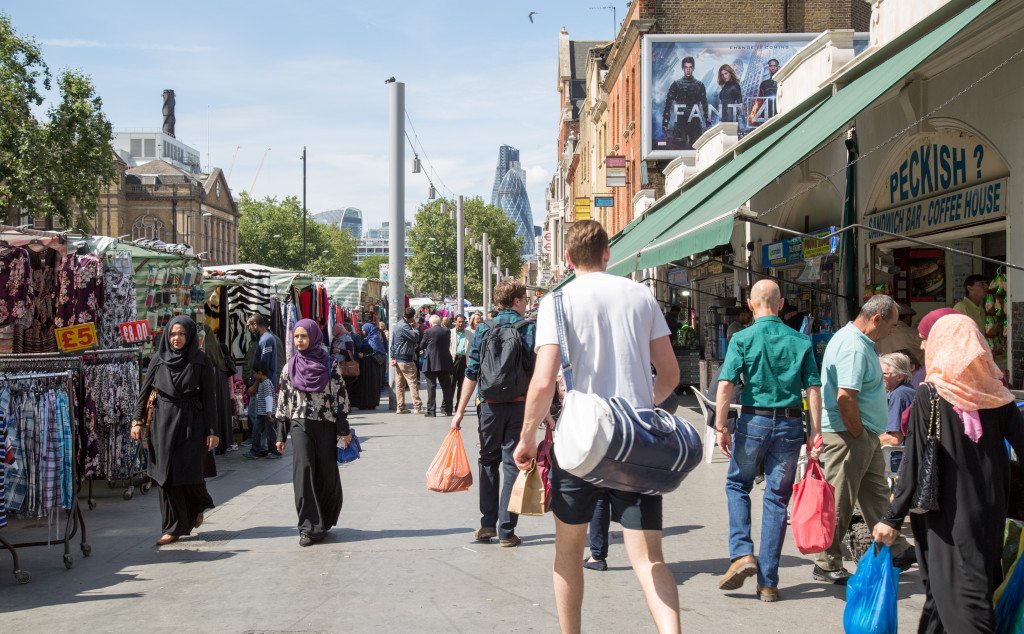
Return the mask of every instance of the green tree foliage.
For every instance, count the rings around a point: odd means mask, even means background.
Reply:
[[[409,237],[410,245],[413,254],[409,262],[409,269],[416,292],[439,298],[443,295],[454,298],[456,291],[456,230],[454,217],[455,201],[438,199],[424,204],[419,209]],[[483,231],[488,233],[493,255],[500,256],[502,269],[508,268],[512,276],[518,276],[522,265],[521,255],[522,239],[516,235],[514,222],[498,207],[484,204],[482,197],[475,197],[464,201],[465,222],[470,234],[465,238],[465,297],[476,306],[482,302],[482,253],[472,246],[480,242]],[[442,212],[442,201],[448,210]]]
[[[115,175],[110,146],[112,127],[102,111],[102,104],[89,77],[77,71],[65,70],[58,79],[59,98],[42,119],[37,114],[51,88],[51,74],[36,43],[17,34],[8,16],[0,13],[0,211],[0,218],[23,209],[34,217],[57,218],[66,226],[88,227],[87,221],[95,212],[101,187]]]
[[[364,258],[358,265],[358,270],[357,277],[372,279],[379,279],[380,275],[379,268],[380,264],[387,264],[389,261],[389,256],[383,255],[375,255]]]
[[[240,216],[238,228],[239,242],[239,257],[242,262],[332,276],[356,277],[357,269],[355,262],[356,242],[351,233],[332,224],[321,224],[307,217],[307,251],[308,265],[304,266],[302,259],[302,208],[297,196],[289,196],[280,200],[275,197],[267,197],[261,200],[252,199],[247,192],[242,192],[238,201]]]

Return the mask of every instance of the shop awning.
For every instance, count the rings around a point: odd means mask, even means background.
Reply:
[[[368,280],[364,278],[340,277],[326,277],[323,283],[328,296],[346,308],[354,309],[360,307],[362,302],[362,294],[368,290]]]
[[[311,285],[313,280],[310,274],[297,271],[290,271],[273,267],[251,264],[237,264],[204,267],[204,287],[211,288],[222,284],[248,285],[252,284],[267,285],[272,289],[273,294],[280,296],[287,295],[291,287],[305,287]]]
[[[949,5],[855,65],[802,104],[799,110],[780,114],[757,133],[736,148],[737,154],[710,168],[690,185],[663,198],[638,222],[632,223],[612,241],[609,271],[623,276],[639,269],[659,266],[730,242],[735,212],[747,201],[843,129],[850,121],[884,94],[998,0],[979,0],[936,26],[934,17],[949,12]],[[843,87],[833,94],[835,84]]]

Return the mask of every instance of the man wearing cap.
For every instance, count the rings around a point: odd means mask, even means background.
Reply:
[[[921,338],[916,330],[911,324],[916,311],[907,304],[898,303],[899,319],[891,332],[887,337],[876,343],[876,348],[879,355],[896,352],[910,352],[913,360],[919,367],[923,366],[923,352],[921,348]]]

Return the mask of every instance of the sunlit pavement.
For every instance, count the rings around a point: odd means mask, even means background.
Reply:
[[[120,490],[97,485],[97,509],[85,512],[93,556],[83,559],[76,545],[74,566],[66,571],[58,547],[21,550],[22,566],[33,575],[29,585],[16,585],[7,551],[0,551],[0,611],[4,631],[333,631],[454,632],[558,631],[549,569],[553,558],[553,518],[521,517],[518,532],[524,543],[513,550],[471,541],[478,522],[476,485],[469,493],[441,494],[426,491],[423,474],[447,431],[450,419],[356,411],[351,421],[363,441],[362,459],[340,468],[346,498],[339,525],[325,542],[308,548],[299,548],[290,477],[290,450],[282,460],[244,460],[238,451],[218,459],[219,476],[208,483],[216,505],[197,534],[162,550],[153,547],[160,525],[156,491],[124,501]],[[684,632],[840,632],[845,589],[812,581],[810,557],[800,555],[788,536],[781,562],[781,602],[766,605],[755,599],[753,578],[740,590],[727,595],[717,590],[717,578],[728,566],[726,505],[724,495],[725,459],[717,453],[713,465],[701,465],[665,502],[665,554],[678,583]],[[608,572],[585,571],[584,631],[653,631],[642,595],[629,567],[617,525],[613,524]],[[916,568],[902,577],[899,622],[908,630],[915,625],[924,597]],[[19,521],[5,533],[8,539],[45,538],[46,522],[32,528]],[[476,450],[475,417],[468,418],[463,436],[474,467]],[[754,492],[755,538],[759,533],[760,489]],[[680,412],[697,421],[688,409]]]

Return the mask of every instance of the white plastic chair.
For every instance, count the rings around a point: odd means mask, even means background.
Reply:
[[[711,464],[714,450],[717,445],[716,441],[717,439],[715,429],[705,425],[704,454],[704,460],[706,464]],[[707,421],[710,412],[715,410],[716,404],[709,399],[694,386],[690,386],[697,399],[704,420]],[[743,406],[736,404],[731,404],[729,407],[738,413]]]

